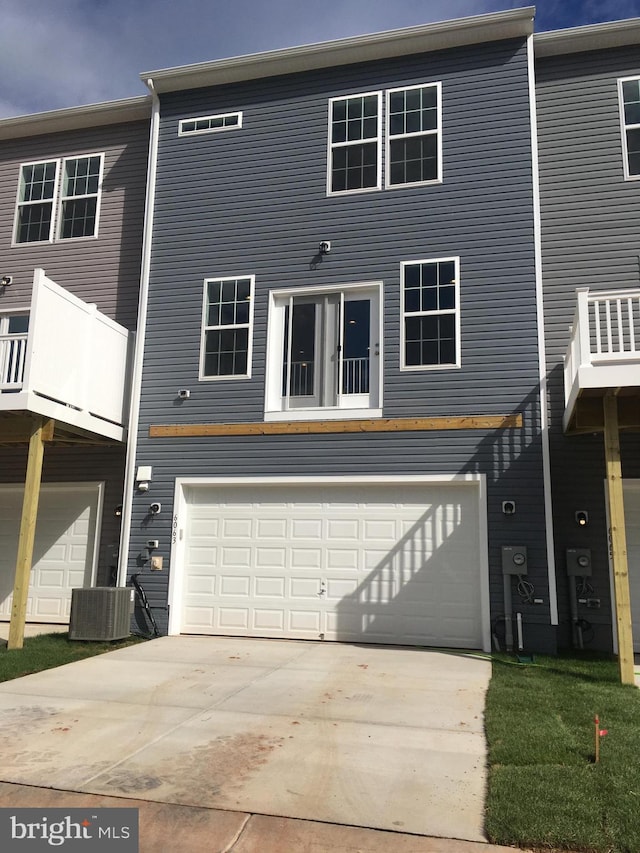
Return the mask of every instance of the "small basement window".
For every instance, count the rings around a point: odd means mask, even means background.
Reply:
[[[200,134],[221,132],[227,130],[242,128],[242,112],[234,112],[232,113],[220,114],[190,119],[183,119],[179,121],[178,136],[188,136]]]

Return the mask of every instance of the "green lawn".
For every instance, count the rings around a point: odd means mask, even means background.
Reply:
[[[22,649],[8,650],[4,642],[0,640],[0,682],[12,679],[127,646],[142,641],[138,636],[132,636],[123,640],[111,642],[97,642],[69,641],[67,633],[52,633],[26,638]]]
[[[606,853],[636,853],[640,850],[640,690],[619,684],[617,663],[600,659],[537,658],[533,664],[519,665],[505,656],[494,657],[493,674],[487,698],[486,723],[490,765],[486,825],[487,834],[494,843]],[[600,763],[594,763],[594,715],[599,714],[601,728],[609,731],[600,741]]]

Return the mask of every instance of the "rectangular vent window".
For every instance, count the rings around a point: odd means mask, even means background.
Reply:
[[[242,127],[242,112],[233,112],[235,113],[222,114],[197,118],[180,120],[179,124],[178,135],[182,136],[218,132],[226,130],[237,129]]]

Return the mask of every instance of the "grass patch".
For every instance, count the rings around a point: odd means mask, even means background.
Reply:
[[[640,690],[619,684],[617,663],[602,659],[536,658],[535,664],[520,666],[505,656],[495,656],[485,715],[490,770],[485,829],[492,843],[604,853],[638,853],[640,846]],[[600,763],[594,764],[594,717],[597,713],[608,735],[601,739]]]
[[[128,646],[143,641],[138,636],[132,636],[122,640],[109,642],[96,642],[70,641],[67,633],[54,633],[25,638],[23,649],[7,649],[6,645],[0,645],[0,682],[13,679]]]

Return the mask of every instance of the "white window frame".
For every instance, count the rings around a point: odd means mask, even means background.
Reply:
[[[75,242],[83,240],[96,239],[98,235],[102,192],[102,187],[104,167],[104,153],[95,153],[93,154],[88,154],[69,156],[62,159],[60,171],[58,211],[56,229],[56,240],[66,242]],[[61,233],[62,225],[62,214],[64,202],[68,201],[93,198],[96,197],[96,209],[94,233],[92,235],[88,235],[73,237],[62,237]],[[64,195],[64,179],[66,164],[71,161],[75,161],[83,159],[95,158],[100,157],[98,183],[98,187],[95,193],[68,196]]]
[[[180,119],[178,126],[178,137],[190,137],[192,136],[223,132],[233,130],[242,129],[243,115],[242,111],[235,111],[226,113]],[[202,129],[190,130],[185,130],[184,125],[194,122],[209,121],[219,119],[223,120],[232,116],[236,116],[239,120],[234,124],[225,125],[218,127],[211,127]]]
[[[53,242],[58,192],[58,185],[60,172],[58,159],[54,158],[52,159],[43,159],[24,162],[19,165],[18,178],[18,182],[14,215],[14,224],[13,231],[12,246],[27,246],[40,245]],[[53,197],[45,202],[40,201],[24,202],[20,202],[20,195],[23,172],[24,169],[30,166],[47,165],[52,163],[55,164],[54,190]],[[20,208],[44,203],[51,203],[51,218],[48,239],[37,241],[19,242],[17,238]]]
[[[622,147],[623,153],[623,162],[624,176],[625,180],[635,181],[640,180],[640,174],[631,174],[629,167],[629,155],[627,143],[627,130],[640,130],[640,123],[627,124],[624,111],[624,104],[623,83],[631,81],[639,81],[640,77],[636,75],[619,79],[617,80],[618,90],[619,110],[620,118]]]
[[[448,256],[444,257],[406,260],[400,263],[400,369],[406,372],[459,369],[461,365],[461,321],[460,298],[460,256]],[[405,321],[407,317],[440,316],[455,314],[456,358],[455,363],[420,365],[406,365],[406,340]],[[404,307],[405,299],[405,268],[419,264],[448,263],[455,263],[455,309],[439,309],[426,311],[406,312]]]
[[[17,248],[61,242],[66,243],[98,239],[99,225],[105,157],[104,152],[93,152],[70,155],[63,158],[56,158],[42,159],[24,162],[19,164],[18,183],[16,194],[12,240],[11,246]],[[20,193],[23,169],[30,166],[55,163],[54,195],[51,200],[46,201],[52,205],[51,221],[48,238],[44,240],[21,242],[17,240],[20,207],[31,206],[41,202],[20,202]],[[97,196],[95,226],[93,235],[65,238],[60,236],[60,227],[62,219],[62,206],[63,200]],[[97,193],[92,193],[85,196],[76,196],[62,197],[63,183],[62,179],[66,162],[100,156],[100,171]]]
[[[253,331],[255,291],[255,275],[239,274],[238,275],[216,276],[207,277],[204,281],[203,288],[202,316],[199,367],[199,381],[223,381],[251,379],[252,369]],[[206,332],[212,330],[223,330],[242,329],[247,327],[248,333],[247,360],[247,373],[240,374],[208,375],[204,374],[205,357]],[[206,326],[208,304],[208,283],[213,282],[236,281],[240,279],[248,279],[250,283],[249,310],[249,319],[248,323]]]
[[[382,417],[383,393],[383,281],[370,281],[335,285],[289,288],[270,291],[267,338],[265,388],[265,421],[334,420]],[[377,359],[376,372],[370,385],[369,397],[374,396],[375,405],[355,408],[345,406],[287,409],[283,404],[281,388],[282,384],[284,329],[284,308],[289,299],[297,297],[344,294],[370,294],[372,306],[376,309],[371,318],[371,339],[378,345],[373,357]]]
[[[442,183],[443,168],[442,159],[442,86],[441,81],[396,87],[386,90],[385,109],[385,189],[399,189],[412,187],[432,185]],[[390,183],[391,173],[391,140],[416,138],[436,135],[437,142],[438,173],[435,179],[397,184]],[[393,93],[424,88],[435,88],[437,95],[437,128],[434,130],[390,135],[390,100]]]
[[[383,145],[382,120],[382,90],[359,93],[351,93],[330,98],[328,102],[328,143],[327,166],[327,179],[326,188],[327,196],[348,196],[361,193],[375,192],[382,189],[382,166],[383,158],[382,149]],[[375,142],[377,146],[376,162],[377,176],[376,186],[348,190],[332,191],[333,153],[334,148],[340,148]],[[377,133],[375,139],[371,138],[364,140],[355,140],[336,143],[332,143],[333,104],[338,101],[344,101],[354,98],[362,98],[376,96],[378,105],[377,116]]]

